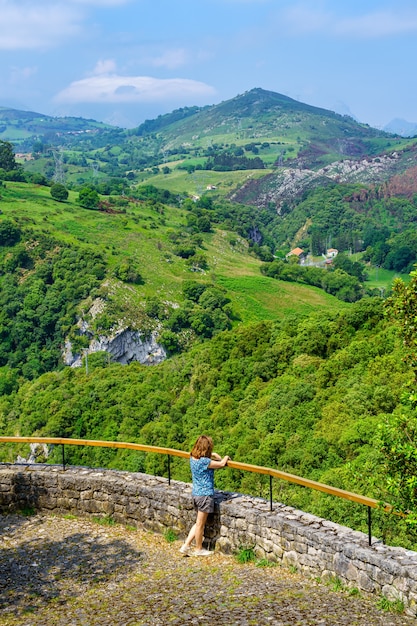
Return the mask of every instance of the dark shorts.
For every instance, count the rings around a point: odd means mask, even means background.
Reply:
[[[193,496],[193,502],[194,508],[198,511],[209,513],[214,513],[214,496]]]

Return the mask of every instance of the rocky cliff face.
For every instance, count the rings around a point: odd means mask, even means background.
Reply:
[[[132,330],[121,323],[113,328],[108,335],[97,335],[92,332],[90,325],[85,319],[81,318],[78,321],[79,334],[89,338],[89,347],[80,353],[74,353],[71,341],[67,339],[62,356],[65,364],[72,367],[80,367],[82,363],[82,358],[89,354],[97,352],[107,352],[113,361],[122,364],[128,364],[136,360],[145,365],[152,365],[157,364],[165,360],[167,356],[166,351],[156,340],[157,332],[151,332],[146,334],[137,330]],[[87,314],[87,318],[93,320],[107,309],[104,299],[96,298],[92,304]]]
[[[270,175],[257,180],[249,180],[243,187],[233,194],[231,199],[238,202],[255,205],[260,208],[268,207],[271,203],[275,204],[279,213],[283,202],[300,196],[307,190],[333,182],[344,183],[355,183],[374,184],[382,182],[397,173],[397,169],[404,160],[404,155],[394,152],[388,155],[382,155],[373,159],[369,158],[358,160],[347,159],[335,162],[317,170],[305,169],[300,162],[300,167],[282,168]],[[408,156],[406,166],[411,167],[417,160],[417,154],[410,152]]]
[[[146,337],[139,332],[126,329],[122,329],[109,336],[100,336],[97,338],[91,338],[90,344],[83,354],[73,354],[71,342],[67,341],[63,355],[63,359],[65,364],[72,367],[80,367],[82,364],[82,357],[86,354],[91,354],[100,351],[104,351],[108,353],[113,361],[123,364],[128,364],[135,360],[146,365],[153,365],[162,362],[167,356],[163,347],[157,343],[156,338],[154,333]]]

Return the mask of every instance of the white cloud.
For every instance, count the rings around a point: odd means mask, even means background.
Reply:
[[[0,0],[0,50],[32,49],[53,47],[66,39],[79,33],[87,17],[87,7],[105,7],[125,5],[129,0],[40,0],[36,3],[30,0]]]
[[[23,1],[15,4],[9,0],[0,0],[0,49],[8,50],[42,48],[59,43],[62,39],[77,33],[79,29],[79,13],[67,4],[63,4],[50,2],[40,3],[34,7],[34,3]]]
[[[190,98],[206,97],[215,94],[215,88],[202,82],[182,78],[162,79],[145,76],[121,76],[113,74],[108,74],[89,77],[72,83],[55,96],[55,101],[63,103],[125,103],[156,102],[176,100],[182,100]]]
[[[351,17],[346,17],[327,11],[319,9],[315,10],[304,4],[299,4],[287,10],[282,14],[282,18],[287,27],[294,33],[318,32],[332,36],[345,36],[363,38],[371,38],[391,36],[417,31],[417,11],[381,10]]]
[[[94,76],[95,75],[110,74],[115,72],[116,70],[116,62],[112,59],[107,59],[105,60],[99,60],[96,65],[93,71]]]

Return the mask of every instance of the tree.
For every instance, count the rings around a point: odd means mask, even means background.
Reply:
[[[139,272],[131,261],[128,260],[121,262],[115,266],[114,271],[115,276],[121,280],[128,283],[139,284],[143,283],[142,277]]]
[[[159,337],[159,341],[170,355],[180,352],[181,348],[178,335],[173,332],[168,330],[164,330]]]
[[[413,250],[407,245],[404,245],[392,250],[388,253],[384,262],[384,267],[388,269],[392,269],[399,272],[406,271],[408,267],[412,262],[416,260],[416,256]]]
[[[68,198],[69,193],[65,186],[60,183],[56,183],[51,186],[50,191],[52,198],[58,201],[62,202],[67,200]]]
[[[393,296],[386,301],[387,311],[398,326],[407,352],[405,359],[413,369],[415,382],[417,382],[417,271],[410,272],[411,280],[407,286],[402,279],[395,279],[393,285]]]
[[[204,291],[208,288],[208,284],[200,283],[196,281],[190,280],[185,280],[183,283],[183,288],[182,288],[184,296],[188,299],[194,301],[192,302],[197,302]]]
[[[83,187],[79,192],[79,196],[78,200],[80,205],[85,208],[94,209],[98,208],[99,202],[99,196],[96,190],[89,187]]]
[[[188,258],[192,257],[196,254],[196,250],[193,246],[185,244],[181,245],[177,245],[173,250],[174,254],[182,258],[188,259]]]
[[[0,224],[0,246],[11,246],[18,242],[21,236],[21,232],[17,226],[10,220],[4,219]]]
[[[199,298],[199,304],[205,309],[212,311],[217,308],[223,308],[226,304],[230,303],[230,298],[227,297],[225,290],[215,287],[208,287],[204,291]]]
[[[417,526],[417,395],[414,390],[417,378],[417,272],[413,271],[411,275],[411,282],[407,285],[400,279],[394,280],[393,296],[387,300],[386,305],[388,313],[398,326],[406,349],[406,355],[405,359],[411,366],[415,378],[404,394],[401,405],[391,414],[385,416],[384,422],[380,425],[379,438],[379,445],[384,461],[384,465],[387,476],[387,484],[388,490],[396,499],[395,505],[400,509],[405,510],[414,509],[407,521],[412,524]]]
[[[346,254],[340,252],[333,261],[333,265],[335,269],[340,269],[353,276],[357,277],[359,281],[363,282],[366,278],[365,266],[361,263],[356,261],[352,261]]]
[[[10,171],[16,169],[17,169],[17,164],[15,160],[15,157],[12,145],[10,142],[0,141],[0,168],[6,171]]]
[[[192,271],[199,271],[208,269],[208,265],[207,260],[204,254],[200,253],[197,253],[190,257],[186,261],[186,265],[192,269]]]
[[[415,394],[411,394],[406,398],[404,398],[401,406],[391,414],[385,416],[385,419],[381,425],[378,433],[379,443],[383,458],[383,465],[387,478],[386,482],[388,491],[394,498],[394,505],[397,509],[410,512],[407,522],[413,525],[417,525],[417,420],[416,416],[417,410],[417,405]]]
[[[197,219],[197,227],[200,232],[210,232],[211,228],[211,224],[210,219],[206,216],[202,216],[198,218]]]

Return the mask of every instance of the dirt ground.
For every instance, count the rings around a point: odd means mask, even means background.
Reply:
[[[63,517],[0,515],[0,625],[5,626],[126,626],[210,625],[241,626],[311,626],[343,625],[386,626],[416,624],[413,618],[378,609],[378,597],[349,592],[338,584],[326,585],[283,567],[252,563],[239,564],[235,557],[214,553],[207,557],[184,557],[179,553],[180,541],[169,541],[161,535],[119,525],[111,526],[79,518]]]

